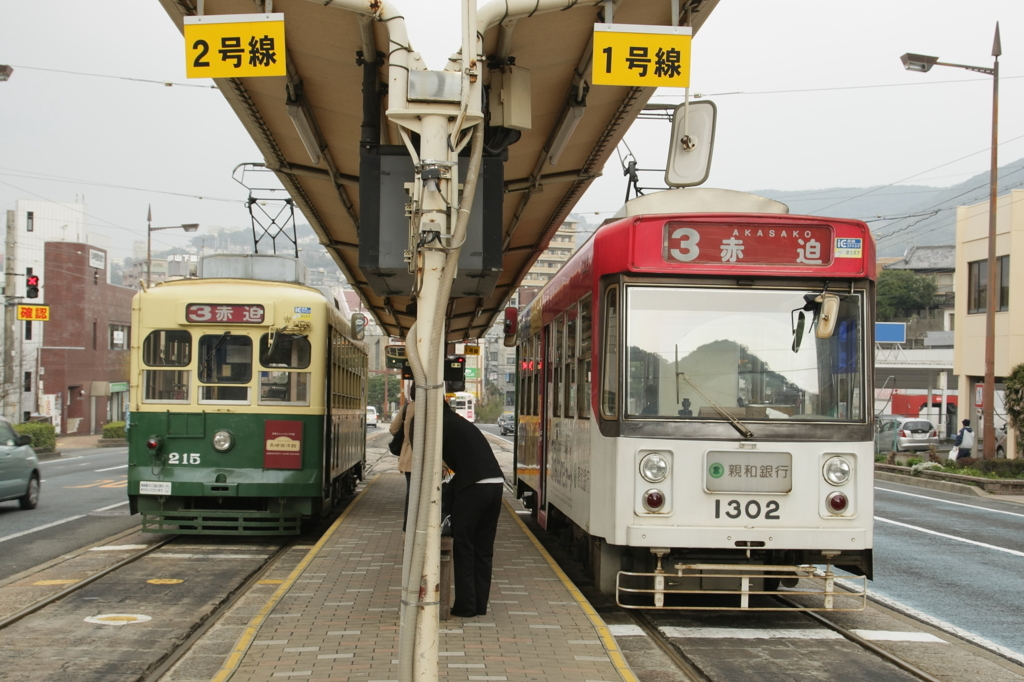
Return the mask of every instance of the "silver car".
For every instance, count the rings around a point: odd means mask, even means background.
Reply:
[[[37,455],[31,446],[32,436],[17,434],[8,420],[0,417],[0,501],[18,500],[22,509],[35,509],[39,500],[41,475]]]
[[[515,415],[511,412],[506,412],[498,417],[497,422],[501,435],[509,435],[515,432]]]
[[[930,446],[938,447],[939,441],[938,432],[935,426],[928,420],[920,418],[901,417],[879,418],[875,440],[877,453],[887,453],[893,451],[928,451]]]

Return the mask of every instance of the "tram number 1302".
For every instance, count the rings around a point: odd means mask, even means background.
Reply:
[[[778,502],[773,500],[769,501],[762,507],[761,503],[756,500],[749,500],[745,504],[737,500],[724,501],[715,499],[715,518],[722,518],[723,514],[726,518],[736,519],[744,515],[750,519],[757,519],[762,517],[766,520],[780,520],[779,514],[780,506]]]

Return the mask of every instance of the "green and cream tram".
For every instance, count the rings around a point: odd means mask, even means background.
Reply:
[[[365,463],[365,433],[367,356],[356,320],[346,320],[332,296],[301,283],[303,267],[296,259],[268,256],[220,256],[203,259],[200,272],[219,276],[163,282],[137,294],[133,300],[128,492],[131,512],[142,514],[145,532],[208,534],[297,534],[304,520],[317,520],[354,489]]]

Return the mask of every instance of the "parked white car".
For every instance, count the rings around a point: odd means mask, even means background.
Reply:
[[[372,427],[376,428],[378,425],[378,416],[375,407],[369,406],[366,409],[366,423],[367,427]]]

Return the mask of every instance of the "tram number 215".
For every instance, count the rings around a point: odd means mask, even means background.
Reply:
[[[780,506],[778,502],[773,500],[767,502],[762,509],[761,503],[756,500],[749,500],[745,504],[737,500],[731,500],[727,501],[715,500],[715,518],[722,518],[723,514],[726,518],[736,519],[743,515],[750,519],[757,519],[762,517],[766,520],[780,520],[779,514]]]

